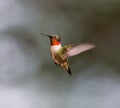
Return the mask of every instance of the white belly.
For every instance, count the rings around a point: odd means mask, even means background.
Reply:
[[[51,54],[53,59],[57,64],[58,62],[55,56],[57,51],[61,48],[61,43],[60,45],[52,46],[51,47]]]
[[[56,52],[61,48],[61,44],[59,45],[51,46],[51,52]]]

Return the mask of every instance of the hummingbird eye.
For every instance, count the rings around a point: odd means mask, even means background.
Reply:
[[[61,41],[60,37],[58,35],[55,35],[52,37],[58,41]]]
[[[57,36],[54,36],[55,39],[57,39]]]

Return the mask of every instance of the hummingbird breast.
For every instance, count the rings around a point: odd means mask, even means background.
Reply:
[[[58,52],[56,51],[60,50],[61,46],[61,44],[57,45],[52,45],[51,48],[51,52]]]
[[[62,48],[60,44],[59,46],[51,46],[51,54],[53,59],[55,63],[56,64],[63,68],[65,70],[71,75],[71,71],[68,64],[67,59],[64,55],[63,52],[64,54],[63,46]]]
[[[67,60],[63,55],[62,53],[59,53],[60,48],[61,50],[61,45],[57,45],[55,46],[51,46],[51,54],[54,61],[55,62],[58,64],[65,64],[63,63],[67,62]]]

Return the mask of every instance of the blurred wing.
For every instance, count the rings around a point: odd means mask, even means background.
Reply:
[[[95,47],[95,45],[93,44],[89,44],[85,43],[87,44],[81,44],[73,45],[63,46],[67,49],[66,50],[64,53],[65,56],[67,57],[74,56],[86,51],[91,49]]]

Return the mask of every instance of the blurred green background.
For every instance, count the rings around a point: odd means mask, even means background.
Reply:
[[[0,108],[62,108],[119,108],[120,104],[120,98],[119,94],[120,88],[120,32],[120,0],[4,0],[0,0],[0,67]],[[52,60],[49,49],[50,45],[49,39],[39,34],[40,32],[45,33],[53,33],[57,34],[61,36],[63,45],[68,44],[88,42],[94,43],[96,46],[96,48],[92,50],[70,58],[69,61],[73,76],[71,77],[61,68],[55,66]]]

